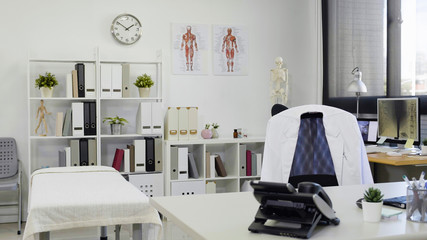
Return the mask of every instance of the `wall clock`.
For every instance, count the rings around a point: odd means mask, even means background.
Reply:
[[[140,21],[134,16],[130,14],[121,14],[115,18],[112,23],[111,28],[111,32],[116,40],[123,44],[127,44],[129,45],[134,43],[138,41],[140,38],[142,34],[142,27]]]

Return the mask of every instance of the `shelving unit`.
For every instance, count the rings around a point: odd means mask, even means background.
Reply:
[[[206,192],[205,185],[209,182],[215,182],[217,193],[228,192],[236,192],[241,191],[241,186],[245,181],[250,180],[259,179],[260,175],[254,176],[240,175],[240,149],[241,145],[246,145],[246,148],[256,153],[263,153],[265,138],[241,138],[239,139],[202,139],[187,141],[174,141],[166,140],[164,154],[164,169],[165,195],[198,194],[202,194]],[[188,152],[192,152],[194,156],[197,168],[200,175],[198,179],[191,178],[184,180],[171,179],[171,147],[184,147],[188,148]],[[218,177],[218,176],[207,178],[206,171],[206,152],[213,154],[218,154],[222,160],[227,173],[227,177]]]
[[[104,61],[100,58],[99,49],[92,59],[33,59],[29,58],[28,63],[27,75],[28,111],[28,147],[29,151],[28,160],[29,161],[28,176],[34,171],[40,168],[47,167],[54,167],[58,166],[58,151],[63,149],[69,145],[69,141],[73,139],[95,139],[97,144],[97,165],[112,166],[116,147],[124,149],[127,145],[132,143],[134,139],[142,139],[145,137],[158,137],[163,139],[163,134],[136,134],[136,116],[140,102],[163,102],[162,93],[162,61],[149,61],[145,62],[139,61]],[[127,64],[131,65],[130,79],[136,79],[136,76],[145,73],[151,75],[155,83],[151,90],[150,97],[146,98],[139,98],[138,89],[132,84],[130,87],[130,94],[129,98],[101,98],[100,90],[101,88],[101,73],[100,69],[103,64]],[[92,102],[96,103],[96,135],[88,136],[67,136],[55,137],[56,112],[63,112],[65,118],[65,112],[70,109],[73,102]],[[94,73],[96,97],[88,98],[72,98],[66,97],[66,75],[72,71],[76,63],[92,64],[95,70]],[[34,80],[40,75],[46,72],[50,72],[55,75],[59,83],[55,88],[52,98],[42,98],[38,89],[34,87]],[[48,132],[47,136],[39,136],[33,132],[39,120],[36,117],[37,110],[40,104],[40,100],[44,100],[44,104],[47,110],[51,115],[45,115],[47,123]],[[101,121],[106,117],[115,116],[125,117],[129,122],[124,128],[121,135],[111,135],[109,126]],[[124,173],[132,175],[132,180],[141,182],[136,173]],[[153,173],[158,174],[164,175],[161,173]]]

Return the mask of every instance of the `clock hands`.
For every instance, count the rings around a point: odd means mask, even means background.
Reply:
[[[132,24],[132,25],[125,29],[125,31],[127,31],[136,24]]]
[[[126,31],[128,29],[121,23],[117,21],[118,24],[125,28]]]

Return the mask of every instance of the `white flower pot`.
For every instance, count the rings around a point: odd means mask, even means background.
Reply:
[[[149,97],[150,93],[150,88],[139,88],[139,94],[141,98],[148,97]]]
[[[367,202],[364,200],[362,201],[363,217],[364,221],[369,222],[379,222],[381,219],[381,214],[382,210],[383,202]]]
[[[53,88],[43,87],[40,88],[41,96],[43,98],[51,98],[53,93]]]

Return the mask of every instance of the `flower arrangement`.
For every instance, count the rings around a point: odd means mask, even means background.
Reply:
[[[108,121],[108,124],[115,124],[126,125],[124,124],[129,122],[124,118],[120,118],[120,117],[116,115],[116,117],[107,117],[103,119],[103,123],[106,123],[104,122]]]
[[[150,75],[144,74],[142,75],[137,77],[136,81],[134,83],[135,86],[139,88],[151,88],[154,84]]]
[[[217,129],[219,126],[220,125],[216,123],[212,123],[212,127],[213,129]]]
[[[58,85],[58,81],[56,79],[55,75],[50,73],[51,72],[46,72],[44,76],[39,74],[39,76],[35,81],[35,87],[41,89],[39,88],[45,87],[51,89],[55,86]]]

